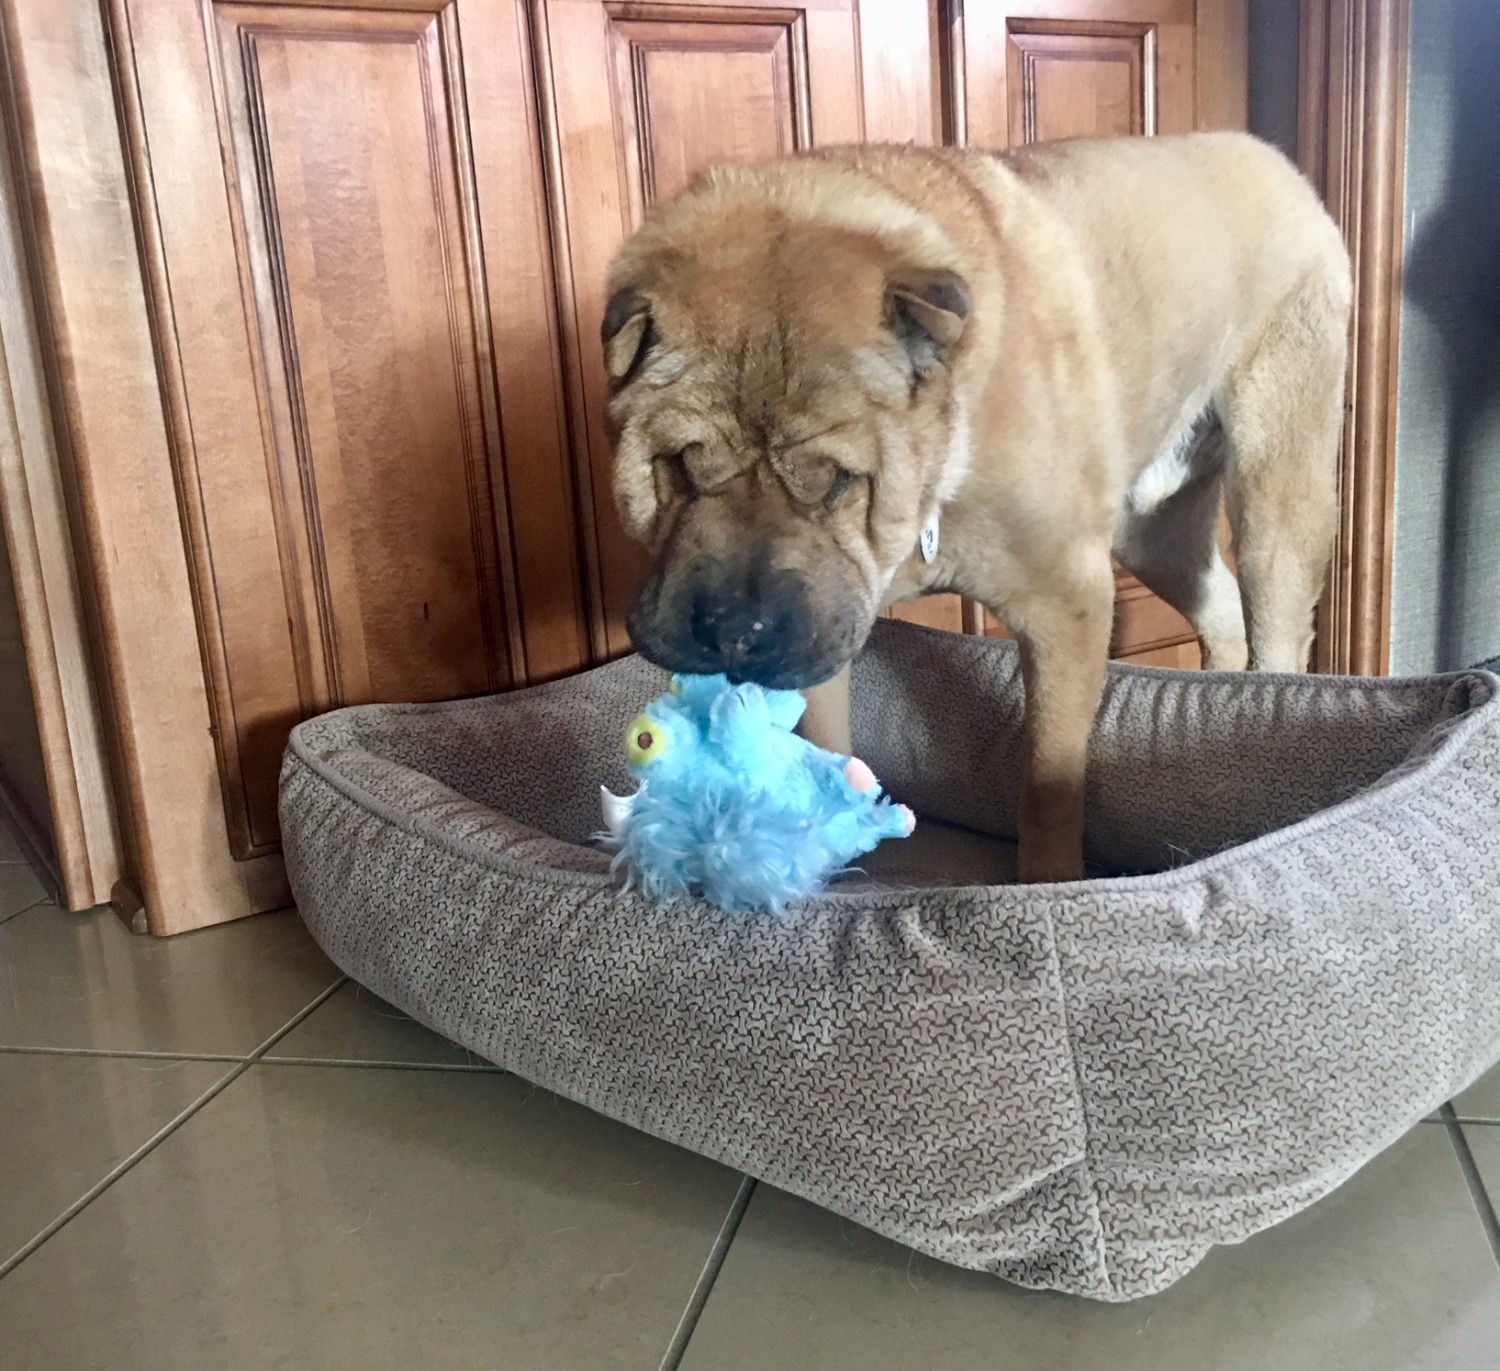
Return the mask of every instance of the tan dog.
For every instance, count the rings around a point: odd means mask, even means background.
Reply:
[[[616,259],[603,331],[617,444],[616,497],[627,529],[653,552],[629,625],[640,652],[665,667],[810,690],[809,733],[822,745],[849,752],[847,666],[885,604],[951,589],[988,604],[1019,637],[1027,700],[1027,755],[1018,828],[1022,880],[1075,879],[1081,872],[1086,747],[1102,687],[1113,609],[1112,553],[1195,624],[1208,666],[1295,671],[1304,668],[1331,543],[1351,285],[1346,249],[1311,188],[1279,153],[1243,134],[1040,144],[1008,155],[885,147],[837,149],[761,166],[710,172],[656,212]],[[1214,530],[1222,487],[1234,528],[1239,585],[1221,558]]]

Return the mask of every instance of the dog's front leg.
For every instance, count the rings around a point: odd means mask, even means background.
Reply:
[[[1018,876],[1024,882],[1078,880],[1083,874],[1084,796],[1089,736],[1102,692],[1113,612],[1113,574],[1107,547],[1089,552],[1063,584],[1044,591],[1045,581],[1032,582],[1038,593],[1010,606],[1011,624],[1019,639],[1025,692],[1026,745],[1018,821]]]
[[[850,668],[847,664],[833,677],[821,684],[806,690],[807,708],[801,724],[802,735],[817,746],[844,756],[852,755],[852,730],[850,714]]]

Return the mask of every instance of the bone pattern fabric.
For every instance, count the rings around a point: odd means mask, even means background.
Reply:
[[[594,848],[599,783],[625,790],[620,731],[663,678],[636,658],[518,694],[448,705],[349,708],[299,726],[283,765],[282,812],[288,867],[304,920],[339,967],[429,1026],[515,1073],[655,1135],[719,1159],[937,1257],[1027,1285],[1113,1301],[1150,1294],[1181,1278],[1215,1243],[1236,1242],[1316,1201],[1500,1056],[1500,680],[1479,671],[1403,682],[1194,673],[1112,666],[1093,742],[1088,855],[1105,878],[1053,887],[964,884],[963,850],[1008,848],[1019,776],[1021,687],[1014,646],[882,623],[855,669],[856,748],[897,798],[913,805],[938,843],[935,869],[880,876],[881,863],[781,920],[727,916],[696,901],[658,908],[615,890]]]

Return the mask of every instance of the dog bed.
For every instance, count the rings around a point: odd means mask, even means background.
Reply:
[[[1500,679],[1481,671],[1398,681],[1181,672],[1112,666],[1095,733],[1088,798],[1091,881],[1028,888],[1009,884],[1023,692],[1012,645],[882,623],[854,670],[856,748],[895,795],[918,810],[919,829],[786,919],[728,916],[697,901],[657,907],[617,890],[596,847],[599,784],[625,791],[621,728],[664,682],[637,658],[524,692],[452,704],[348,708],[298,726],[283,766],[281,811],[291,883],[310,931],[341,969],[433,1029],[535,1083],[796,1193],[933,1256],[1025,1285],[1116,1301],[1156,1292],[1187,1273],[1215,1243],[1237,1242],[1317,1200],[1500,1057]]]

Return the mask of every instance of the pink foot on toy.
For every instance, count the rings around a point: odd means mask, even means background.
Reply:
[[[916,825],[916,817],[913,811],[907,806],[902,805],[897,807],[904,818],[907,836],[910,836],[914,830]]]
[[[875,788],[878,781],[868,765],[858,758],[850,757],[844,770],[845,777],[857,793],[864,794]]]

